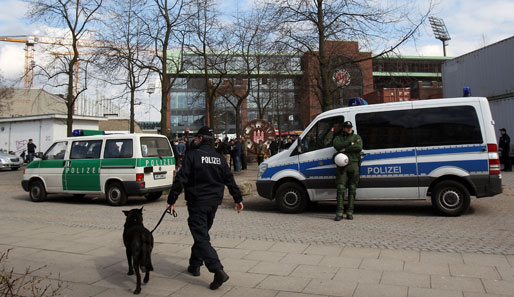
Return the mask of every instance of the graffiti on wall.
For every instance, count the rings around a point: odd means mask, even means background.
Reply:
[[[28,148],[27,147],[28,140],[24,139],[26,140],[16,140],[15,145],[16,143],[16,149],[15,153],[18,155],[19,155]]]

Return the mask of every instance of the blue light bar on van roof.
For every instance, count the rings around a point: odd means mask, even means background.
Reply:
[[[352,97],[354,98],[350,98],[348,102],[348,106],[368,105],[367,101],[360,97]]]
[[[90,130],[76,129],[75,131],[74,129],[72,135],[75,136],[87,136],[100,135],[104,135],[105,133],[105,131],[101,130]]]

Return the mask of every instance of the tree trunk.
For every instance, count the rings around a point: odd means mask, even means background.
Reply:
[[[164,72],[162,76],[163,82],[162,80],[161,97],[161,134],[164,135],[170,139],[172,134],[171,127],[170,125],[169,131],[167,126],[168,120],[169,109],[168,104],[168,100],[170,81],[170,75]],[[165,69],[167,68],[162,68]]]
[[[135,90],[133,89],[131,89],[131,93],[130,94],[131,98],[130,103],[130,133],[134,133],[134,117],[135,109],[134,111],[135,97]]]

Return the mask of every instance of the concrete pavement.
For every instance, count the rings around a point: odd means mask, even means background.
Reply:
[[[213,276],[202,266],[200,278],[191,276],[186,272],[192,240],[191,236],[176,234],[166,235],[156,234],[153,255],[154,271],[151,275],[149,283],[142,287],[141,296],[274,296],[278,297],[325,296],[459,296],[463,297],[494,296],[514,296],[514,256],[508,255],[468,253],[447,253],[431,251],[350,247],[338,245],[319,245],[315,244],[217,237],[214,233],[213,242],[231,279],[215,292],[207,288]],[[57,285],[59,279],[63,286],[59,296],[131,296],[135,286],[135,276],[126,276],[127,266],[120,230],[30,223],[22,221],[5,220],[0,217],[0,253],[10,249],[8,260],[3,263],[5,269],[13,268],[15,273],[23,273],[27,267],[37,270],[32,274],[42,278],[41,286],[47,283]],[[505,192],[514,193],[514,173],[504,173]],[[254,168],[248,172],[236,174],[236,181],[254,180],[256,172]],[[512,231],[514,226],[504,226]]]

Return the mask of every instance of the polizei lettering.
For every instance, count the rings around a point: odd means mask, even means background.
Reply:
[[[172,163],[172,159],[164,159],[148,160],[149,159],[145,160],[145,166],[160,166],[169,165],[173,165]]]
[[[201,163],[204,164],[215,164],[220,165],[221,163],[221,159],[217,157],[213,157],[203,156],[201,158]]]
[[[98,168],[96,167],[67,167],[65,173],[68,174],[95,174],[99,173]]]
[[[384,166],[380,167],[368,167],[367,170],[367,174],[381,175],[388,174],[401,174],[401,166]]]

